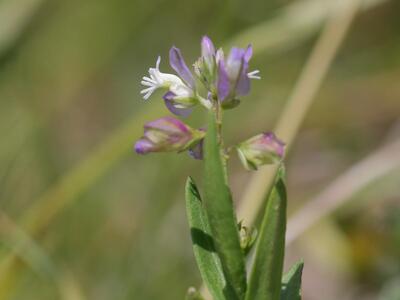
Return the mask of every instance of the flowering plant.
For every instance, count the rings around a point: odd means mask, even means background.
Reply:
[[[179,152],[188,151],[193,158],[204,160],[204,197],[202,197],[193,179],[189,177],[186,184],[186,203],[188,219],[190,227],[194,254],[203,280],[214,300],[293,299],[300,299],[300,283],[303,264],[298,262],[282,279],[285,239],[286,217],[286,194],[283,163],[285,145],[272,132],[261,133],[232,147],[225,148],[222,136],[223,111],[237,107],[240,103],[239,98],[250,93],[250,79],[260,79],[259,70],[249,71],[249,65],[252,54],[252,47],[242,48],[232,48],[226,59],[222,49],[216,50],[211,40],[205,36],[201,42],[201,56],[193,65],[193,73],[187,66],[179,49],[173,46],[169,53],[169,61],[172,68],[178,75],[160,72],[160,56],[157,60],[156,67],[149,69],[149,76],[143,77],[142,84],[146,87],[141,92],[145,101],[157,90],[164,90],[163,99],[167,108],[172,114],[182,117],[188,116],[196,106],[203,106],[208,112],[207,129],[195,129],[176,118],[168,116],[148,123],[144,126],[144,136],[135,143],[135,151],[139,154],[147,154],[153,152]],[[245,226],[237,221],[228,181],[226,166],[232,148],[236,150],[246,170],[256,170],[264,164],[280,164],[273,189],[268,196],[267,203],[258,234],[256,230]],[[187,294],[187,299],[206,299],[197,290],[190,288]],[[248,277],[245,265],[246,257],[253,254],[253,260]],[[256,251],[251,251],[254,244]]]

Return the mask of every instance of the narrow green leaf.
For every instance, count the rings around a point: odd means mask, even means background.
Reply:
[[[304,264],[302,260],[294,265],[292,267],[283,277],[282,281],[281,294],[280,300],[301,300],[301,287],[302,273]]]
[[[246,277],[243,254],[240,245],[236,219],[235,215],[230,191],[226,181],[225,170],[217,135],[217,126],[214,113],[210,111],[208,118],[208,127],[204,145],[205,155],[205,195],[204,204],[214,242],[215,247],[221,261],[222,267],[227,283],[227,288],[232,287],[236,293],[236,297],[230,299],[243,299],[246,289]]]
[[[286,190],[283,177],[283,167],[278,172],[276,182],[269,196],[262,223],[256,248],[255,258],[251,274],[249,285],[246,296],[246,300],[276,300],[280,298],[282,272],[283,264],[285,240],[286,222]]]
[[[186,188],[185,192],[186,196],[186,207],[188,219],[190,227],[193,246],[194,255],[203,280],[212,295],[214,300],[224,300],[229,298],[224,296],[224,288],[226,284],[223,273],[221,263],[217,254],[215,251],[213,239],[211,235],[207,217],[205,213],[199,192],[193,180],[189,177],[186,183]]]

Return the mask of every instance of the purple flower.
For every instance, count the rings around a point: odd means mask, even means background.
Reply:
[[[281,141],[271,132],[267,132],[255,136],[238,145],[237,150],[240,158],[242,162],[246,169],[251,170],[256,170],[260,166],[266,164],[271,164],[280,162],[284,156],[284,152],[285,144]]]
[[[223,109],[228,109],[237,106],[240,102],[237,96],[242,96],[248,94],[250,90],[250,78],[259,79],[258,71],[248,72],[249,68],[249,61],[252,55],[252,47],[249,46],[245,49],[234,47],[230,51],[229,56],[225,59],[222,49],[216,51],[213,43],[208,36],[203,36],[201,42],[201,57],[193,64],[194,68],[194,76],[188,67],[179,49],[173,46],[169,52],[169,58],[171,67],[175,70],[178,75],[160,72],[160,57],[158,57],[155,67],[149,68],[149,75],[143,77],[141,84],[146,87],[140,92],[145,100],[149,99],[152,94],[159,89],[164,90],[164,94],[163,98],[166,106],[169,111],[176,115],[187,117],[192,111],[195,106],[199,104],[209,110],[213,107],[214,103],[217,99],[222,102]],[[208,96],[204,98],[197,88],[195,79],[202,83]]]
[[[235,98],[235,96],[244,96],[248,94],[250,90],[250,79],[261,79],[258,75],[258,70],[249,73],[249,61],[252,55],[252,48],[250,45],[245,49],[234,47],[231,50],[228,57],[225,62],[223,51],[221,49],[217,51],[216,58],[218,66],[218,76],[217,85],[218,97],[220,101],[231,100]]]
[[[163,98],[168,109],[174,114],[182,116],[188,116],[192,110],[192,107],[199,103],[199,102],[192,88],[185,84],[177,75],[160,72],[159,67],[161,59],[158,56],[156,67],[149,69],[149,77],[144,76],[141,83],[146,87],[141,92],[146,101],[157,89],[169,90],[164,94]]]
[[[149,68],[149,76],[144,76],[141,82],[145,87],[141,92],[142,95],[143,93],[143,97],[146,101],[157,89],[166,89],[172,92],[181,98],[193,98],[195,97],[192,89],[188,86],[177,76],[173,74],[165,73],[160,72],[159,66],[162,58],[158,57],[155,68]]]
[[[175,47],[172,47],[169,52],[170,64],[171,66],[178,74],[188,85],[191,89],[195,89],[195,81],[192,74],[187,66],[179,49]]]
[[[144,129],[144,136],[135,143],[135,151],[139,154],[146,154],[152,152],[163,152],[176,151],[178,152],[183,151],[193,146],[203,138],[205,134],[204,131],[193,129],[179,120],[171,117],[164,117],[145,124]]]

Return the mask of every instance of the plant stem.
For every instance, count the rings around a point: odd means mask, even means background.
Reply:
[[[215,113],[216,119],[216,123],[217,135],[218,143],[220,147],[220,153],[223,166],[224,175],[226,184],[229,185],[228,183],[227,164],[227,158],[225,154],[223,137],[222,132],[223,111],[223,109],[221,103],[218,99],[215,99],[214,106]]]

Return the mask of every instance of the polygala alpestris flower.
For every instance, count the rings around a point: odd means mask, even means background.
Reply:
[[[201,130],[197,130],[192,128],[181,121],[172,117],[164,117],[148,123],[144,125],[144,136],[135,143],[135,151],[139,154],[146,154],[152,152],[166,152],[175,151],[180,152],[195,146],[205,136],[205,132]]]
[[[175,70],[179,70],[178,74],[186,76],[182,77],[185,81],[173,74],[165,73],[160,72],[159,66],[161,59],[159,56],[157,60],[156,67],[149,69],[149,76],[151,77],[144,76],[141,82],[146,88],[140,91],[146,101],[157,89],[163,89],[167,91],[163,98],[168,109],[175,114],[185,116],[191,112],[191,108],[198,103],[193,89],[194,87],[194,81],[189,70],[184,62],[181,58],[179,50],[173,47],[170,52],[170,59],[171,65]]]
[[[255,136],[243,142],[237,146],[237,150],[241,161],[246,169],[251,170],[256,170],[260,166],[266,164],[271,164],[280,162],[284,156],[284,152],[285,144],[276,137],[274,133],[266,132]]]
[[[216,62],[218,66],[218,78],[217,83],[218,99],[221,101],[231,101],[237,96],[244,96],[248,94],[250,90],[250,79],[261,79],[258,75],[259,71],[257,70],[249,72],[249,62],[252,55],[252,48],[250,44],[246,49],[234,47],[230,51],[228,58],[225,61],[223,50],[219,49],[216,54]]]

